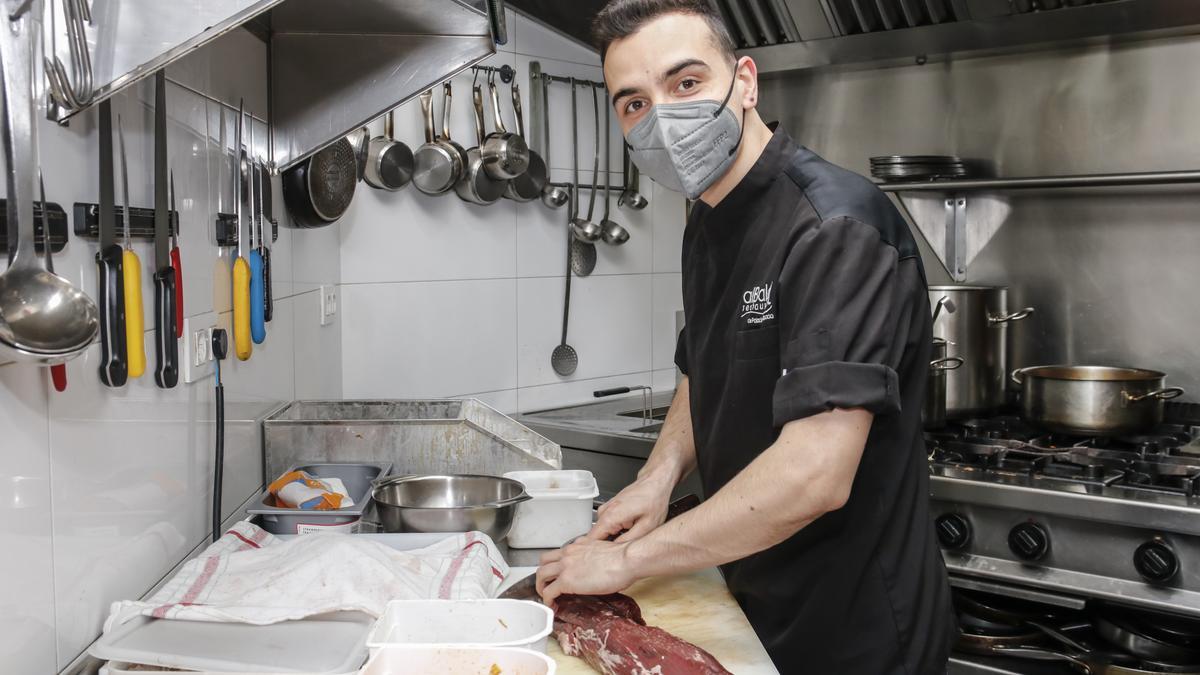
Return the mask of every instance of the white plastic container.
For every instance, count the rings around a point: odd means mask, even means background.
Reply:
[[[503,475],[521,482],[532,499],[517,506],[513,525],[508,535],[508,545],[513,548],[553,548],[561,546],[572,539],[587,533],[592,524],[592,503],[599,493],[596,481],[592,473],[585,470],[552,470],[548,471],[520,471],[507,473]]]
[[[443,645],[439,646],[390,646],[382,648],[372,656],[359,675],[486,675],[497,672],[507,675],[555,675],[556,663],[546,655],[528,649]]]
[[[389,602],[383,615],[375,624],[367,638],[367,647],[372,655],[386,646],[435,646],[462,645],[525,648],[544,653],[553,624],[553,612],[542,604],[525,600],[489,599],[485,600],[396,600]]]

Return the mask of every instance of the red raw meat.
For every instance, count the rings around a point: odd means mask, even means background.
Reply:
[[[604,596],[563,596],[557,599],[557,609],[554,623],[555,635],[564,653],[582,658],[597,671],[606,675],[731,675],[714,657],[698,647],[656,627],[646,625],[636,601],[625,595],[613,594]]]

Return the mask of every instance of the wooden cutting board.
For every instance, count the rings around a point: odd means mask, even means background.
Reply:
[[[661,628],[711,653],[727,670],[738,675],[779,675],[777,670],[716,569],[711,568],[688,575],[647,579],[634,584],[626,593],[638,601],[647,624]],[[564,655],[552,635],[546,653],[558,663],[557,675],[596,675],[595,671],[583,660]]]

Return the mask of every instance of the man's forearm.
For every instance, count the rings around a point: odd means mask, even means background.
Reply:
[[[673,487],[684,479],[696,467],[696,454],[691,421],[689,389],[689,380],[685,377],[678,386],[655,445],[648,459],[638,475],[639,479],[658,480]]]
[[[835,410],[800,422],[796,429],[784,429],[784,434],[731,481],[698,508],[663,525],[645,537],[630,544],[626,552],[636,576],[643,577],[687,572],[740,559],[782,542],[825,513],[841,507],[847,500],[872,418],[868,412]]]

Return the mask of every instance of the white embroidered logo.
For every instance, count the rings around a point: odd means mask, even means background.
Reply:
[[[768,283],[746,291],[742,296],[742,310],[741,317],[746,319],[749,324],[759,324],[775,318],[772,296],[773,283]]]

